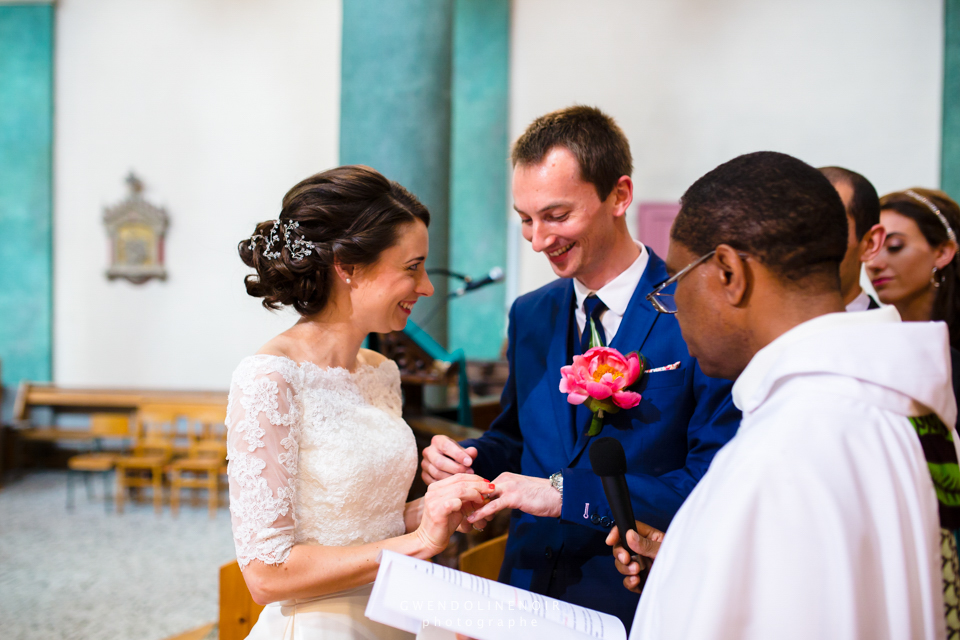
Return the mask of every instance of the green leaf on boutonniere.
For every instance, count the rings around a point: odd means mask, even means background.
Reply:
[[[592,317],[588,320],[590,320],[590,332],[591,334],[589,347],[592,348],[605,346],[601,340],[598,332],[596,328],[595,323]]]
[[[586,436],[595,436],[599,434],[602,430],[603,418],[603,410],[593,414]]]
[[[613,403],[606,400],[601,400],[590,397],[585,404],[592,413],[592,417],[587,432],[587,436],[594,436],[600,433],[606,414],[616,413],[619,409]]]
[[[585,403],[587,407],[592,413],[603,412],[604,414],[615,413],[620,409],[609,400],[601,400],[591,397]]]

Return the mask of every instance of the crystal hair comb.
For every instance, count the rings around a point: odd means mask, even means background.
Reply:
[[[286,248],[291,259],[295,261],[300,261],[312,254],[316,248],[315,244],[303,238],[299,231],[295,234],[291,233],[299,228],[299,224],[296,220],[284,224],[279,218],[273,222],[271,230],[268,235],[256,234],[252,235],[249,240],[249,249],[253,250],[258,239],[264,241],[264,250],[262,255],[269,260],[279,259],[281,255],[281,246],[280,231],[282,228],[283,238],[283,244]]]

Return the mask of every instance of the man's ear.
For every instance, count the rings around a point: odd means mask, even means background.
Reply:
[[[608,197],[614,198],[614,204],[615,208],[614,213],[614,217],[621,217],[625,215],[633,199],[633,184],[632,179],[628,176],[621,176]]]
[[[718,267],[718,275],[723,296],[731,306],[741,306],[746,300],[750,286],[752,275],[743,255],[731,246],[722,244],[717,247],[715,256]]]
[[[958,249],[957,243],[949,240],[940,245],[935,251],[935,266],[939,269],[943,269],[953,260],[957,253]]]
[[[864,236],[860,241],[860,262],[865,263],[874,259],[879,253],[883,247],[886,235],[885,228],[880,224],[876,224],[868,230]]]

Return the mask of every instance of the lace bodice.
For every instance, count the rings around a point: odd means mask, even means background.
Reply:
[[[299,364],[281,356],[257,355],[243,359],[233,375],[227,410],[230,508],[238,561],[242,568],[254,558],[268,564],[283,563],[295,542],[348,547],[404,534],[403,511],[407,494],[416,471],[417,453],[414,435],[401,417],[400,377],[396,364],[388,359],[376,367],[363,364],[353,373],[341,368],[323,369],[311,363]]]

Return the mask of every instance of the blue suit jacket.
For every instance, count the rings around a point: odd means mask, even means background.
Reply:
[[[640,596],[626,590],[604,540],[614,522],[599,479],[592,471],[587,451],[590,440],[585,434],[591,416],[587,409],[570,405],[559,389],[561,367],[570,363],[577,348],[577,326],[573,316],[575,300],[572,280],[560,279],[516,300],[510,312],[508,349],[509,377],[501,399],[502,412],[483,437],[461,443],[479,449],[474,471],[491,480],[504,471],[545,478],[562,469],[564,480],[562,517],[544,518],[513,511],[500,581],[618,616],[629,631]],[[643,399],[637,407],[607,417],[600,436],[616,437],[624,447],[628,465],[627,478],[636,519],[663,530],[705,472],[716,452],[734,435],[742,417],[731,402],[731,382],[706,377],[688,351],[674,316],[657,313],[644,296],[667,276],[664,262],[651,251],[648,263],[611,345],[622,352],[641,351],[652,369],[680,362],[676,370],[644,374],[639,389]]]

